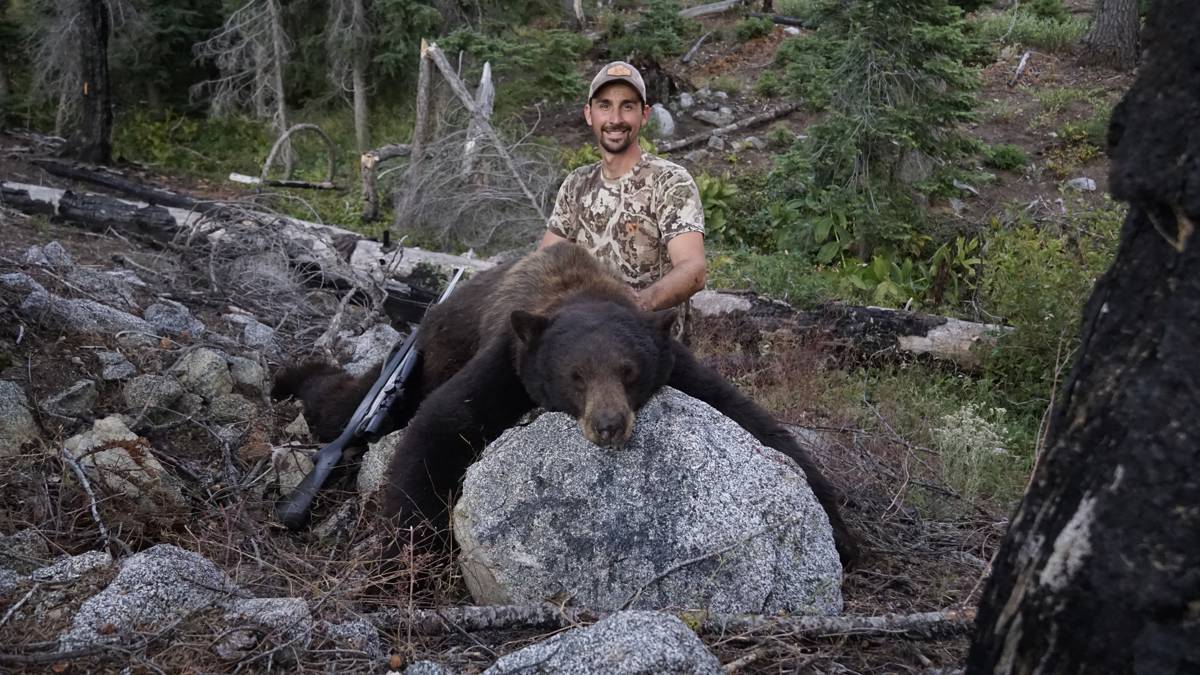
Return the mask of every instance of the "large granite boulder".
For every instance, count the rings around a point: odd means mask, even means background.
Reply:
[[[454,533],[462,551],[461,562],[469,588],[479,603],[534,603],[563,592],[581,605],[601,609],[686,607],[733,613],[791,612],[829,615],[841,612],[841,568],[827,516],[811,492],[802,470],[784,455],[763,446],[747,432],[709,406],[668,387],[655,396],[639,414],[634,435],[624,450],[602,449],[584,439],[575,420],[564,414],[544,414],[530,425],[511,429],[489,446],[467,473],[454,516]]]

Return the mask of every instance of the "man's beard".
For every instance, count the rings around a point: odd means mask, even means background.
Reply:
[[[599,143],[604,150],[612,154],[619,154],[625,151],[632,143],[636,142],[636,137],[631,127],[625,125],[620,126],[610,126],[602,128],[598,138]],[[625,133],[624,139],[614,142],[607,140],[605,134],[610,132]]]

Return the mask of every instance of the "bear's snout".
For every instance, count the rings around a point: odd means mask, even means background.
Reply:
[[[595,415],[584,427],[585,434],[593,443],[605,447],[620,447],[628,441],[632,427],[632,415],[628,413],[623,414],[618,411],[608,411]]]

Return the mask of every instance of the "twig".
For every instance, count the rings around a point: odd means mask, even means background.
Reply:
[[[693,45],[681,59],[681,63],[688,64],[703,43],[712,35],[712,30],[703,34]]]
[[[100,532],[106,550],[110,544],[110,534],[98,512],[98,501],[90,481],[82,468],[66,448],[62,447],[60,451],[60,455],[65,463],[71,467],[89,498],[91,515]],[[128,548],[121,541],[121,546],[129,553]]]
[[[1032,53],[1032,50],[1027,50],[1021,58],[1018,66],[1012,77],[1010,79],[1008,83],[1008,87],[1014,87],[1023,72]]]
[[[18,610],[22,606],[24,605],[35,592],[39,590],[40,586],[40,582],[35,582],[30,590],[18,601],[12,605],[0,619],[0,627],[3,627]]]
[[[910,614],[889,614],[874,616],[812,616],[745,614],[741,615],[715,614],[702,610],[685,610],[672,613],[694,626],[699,634],[712,636],[735,634],[749,636],[787,635],[796,638],[816,638],[852,635],[870,637],[893,637],[909,639],[943,639],[967,634],[971,630],[975,613],[973,609],[948,610]],[[519,629],[557,629],[595,622],[613,613],[580,607],[563,607],[550,603],[534,605],[461,606],[430,610],[394,608],[366,615],[366,619],[381,630],[391,631],[401,624],[416,634],[442,635],[458,628],[471,632]],[[455,629],[448,628],[445,621],[456,623]]]

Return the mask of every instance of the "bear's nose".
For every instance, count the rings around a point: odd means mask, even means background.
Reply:
[[[602,445],[609,446],[616,446],[622,444],[625,440],[625,432],[626,426],[624,416],[618,413],[606,413],[597,416],[593,422],[593,428]]]

